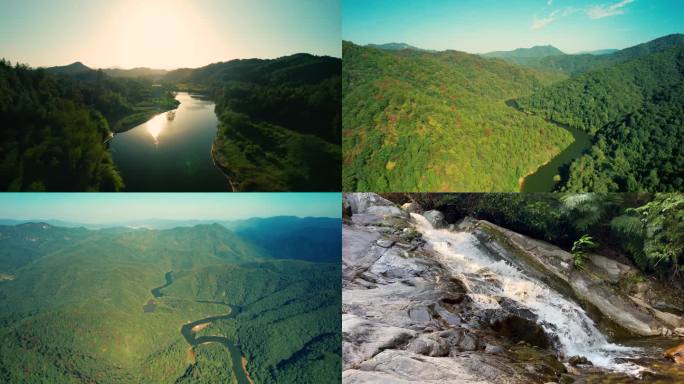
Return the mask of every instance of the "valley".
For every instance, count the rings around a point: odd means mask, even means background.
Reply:
[[[372,191],[505,191],[547,192],[555,190],[608,192],[629,191],[678,191],[682,184],[682,101],[682,50],[684,35],[672,34],[629,48],[595,54],[566,54],[551,45],[478,55],[455,51],[431,51],[400,44],[359,46],[347,41],[343,46],[343,190]],[[506,105],[515,107],[519,112],[505,111]]]
[[[4,59],[0,64],[0,121],[4,127],[0,182],[1,189],[13,191],[265,191],[338,191],[340,180],[340,59],[301,53],[275,59],[252,59],[221,62],[198,68],[170,70],[130,69],[92,69],[79,62],[60,67],[32,68],[25,65],[12,65]]]
[[[289,230],[299,233],[296,241],[304,252],[311,242],[320,244],[318,260],[274,259],[255,243],[218,224],[157,230],[118,227],[96,230],[56,227],[47,224],[29,223],[0,227],[0,271],[15,278],[0,282],[0,380],[10,382],[39,382],[47,379],[52,382],[95,381],[104,383],[219,382],[315,382],[335,380],[339,373],[339,283],[335,277],[339,270],[339,264],[324,261],[339,259],[339,247],[334,240],[323,246],[320,239],[303,237],[301,229],[312,228],[312,222],[292,218]],[[251,232],[267,240],[269,218],[250,224]],[[278,238],[287,239],[285,232]]]

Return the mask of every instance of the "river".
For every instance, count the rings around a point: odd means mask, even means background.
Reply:
[[[230,191],[230,186],[226,178],[214,164],[210,152],[217,130],[218,120],[214,112],[215,104],[200,95],[178,92],[176,98],[180,103],[177,109],[156,115],[152,119],[125,132],[116,134],[109,144],[114,162],[123,178],[125,191],[160,192],[193,191],[201,192]]]
[[[181,328],[181,334],[189,345],[193,348],[201,344],[212,342],[220,343],[226,347],[230,354],[233,371],[237,379],[238,384],[253,384],[242,362],[242,354],[238,346],[226,337],[220,336],[203,336],[197,337],[195,333],[192,329],[197,326],[211,323],[218,320],[231,318],[240,313],[242,307],[233,306],[220,302],[195,300],[198,302],[224,305],[229,308],[229,314],[212,316],[184,324]],[[173,277],[172,272],[166,272],[165,277],[166,283],[162,286],[151,289],[152,295],[158,299],[164,295],[159,291],[173,283]]]
[[[591,137],[583,131],[567,125],[554,122],[555,121],[545,120],[548,122],[566,130],[572,134],[574,142],[564,149],[550,161],[539,168],[533,173],[525,177],[521,187],[521,192],[552,192],[556,184],[554,176],[559,175],[562,168],[568,165],[574,160],[580,157],[583,153],[591,148]],[[511,107],[522,112],[514,100],[510,100],[505,103]]]

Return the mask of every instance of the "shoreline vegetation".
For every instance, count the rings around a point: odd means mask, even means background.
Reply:
[[[23,65],[14,66],[3,60],[0,69],[0,123],[8,128],[3,133],[3,157],[0,164],[0,189],[12,191],[120,191],[126,182],[113,164],[107,143],[115,134],[124,132],[146,122],[155,115],[177,108],[179,104],[173,93],[184,90],[204,95],[216,103],[215,112],[220,124],[211,151],[212,160],[226,177],[233,191],[339,191],[341,175],[340,106],[341,59],[300,53],[275,59],[239,59],[192,69],[186,68],[162,72],[152,70],[153,76],[133,76],[134,70],[94,70],[78,62],[67,66],[33,69]]]

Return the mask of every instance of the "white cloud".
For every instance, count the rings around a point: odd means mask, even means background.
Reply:
[[[551,12],[547,17],[541,18],[534,17],[532,25],[532,29],[540,29],[559,18],[571,15],[580,10],[575,8],[569,7],[564,8]]]
[[[593,6],[587,9],[587,14],[590,18],[594,19],[598,19],[611,16],[623,14],[625,9],[621,9],[636,0],[623,0],[611,5],[601,5]]]
[[[553,12],[547,17],[539,19],[535,16],[533,20],[532,29],[538,30],[544,27],[555,20],[560,11],[558,10],[557,10]]]
[[[552,5],[553,0],[548,0],[547,3],[548,6]]]

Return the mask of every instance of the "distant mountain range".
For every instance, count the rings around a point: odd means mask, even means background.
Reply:
[[[146,219],[139,220],[97,223],[87,223],[50,219],[37,218],[33,219],[0,219],[0,225],[12,226],[29,223],[41,224],[45,224],[56,227],[75,228],[81,227],[89,229],[100,229],[124,227],[129,228],[144,228],[158,230],[162,230],[180,227],[192,227],[197,225],[216,224],[220,224],[231,230],[239,228],[246,228],[257,225],[255,223],[266,225],[274,225],[274,223],[280,223],[284,226],[293,225],[293,222],[301,220],[304,221],[315,222],[340,221],[335,218],[304,217],[290,216],[276,216],[267,218],[255,218],[232,220],[209,219],[203,220]]]
[[[557,55],[564,55],[566,54],[557,48],[550,45],[546,45],[542,46],[534,46],[530,48],[520,48],[510,51],[496,51],[483,54],[481,56],[487,57],[510,58],[536,58]]]
[[[379,49],[388,50],[414,50],[418,51],[435,52],[433,51],[420,48],[404,43],[387,43],[383,44],[368,44],[367,47],[375,48]]]

